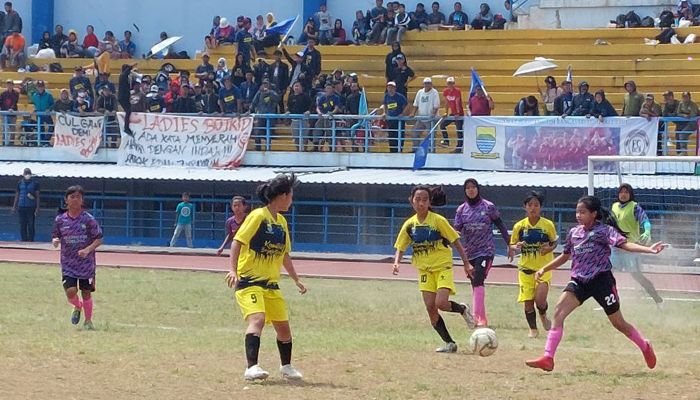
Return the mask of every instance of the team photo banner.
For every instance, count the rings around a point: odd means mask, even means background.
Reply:
[[[592,155],[600,155],[651,156],[656,155],[657,146],[658,118],[647,119],[638,117],[605,118],[603,123],[596,118],[574,117],[563,118],[557,117],[465,117],[464,132],[464,148],[463,169],[486,169],[516,171],[571,171],[583,172],[587,171],[587,156]]]
[[[180,116],[164,114],[132,113],[130,127],[133,133],[133,137],[122,133],[122,139],[119,151],[118,165],[124,165],[150,167],[173,166],[211,168],[235,168],[241,165],[253,125],[253,117],[230,118],[226,117],[210,117]],[[124,113],[119,113],[118,117],[121,131],[124,132]]]
[[[96,152],[99,147],[102,140],[104,117],[100,116],[96,117],[83,117],[60,113],[56,114],[53,148],[70,153],[79,157],[85,160],[90,160],[95,156]]]

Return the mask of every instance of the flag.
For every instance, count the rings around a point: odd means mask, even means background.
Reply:
[[[369,114],[368,106],[365,89],[364,88],[360,94],[358,113],[361,116],[365,116]],[[364,134],[367,135],[369,134],[369,119],[359,119],[351,128],[351,136],[356,137],[355,133],[358,128],[362,127],[364,130]]]
[[[287,35],[292,28],[297,18],[291,18],[284,21],[272,27],[266,29],[266,34],[278,34],[282,36]]]
[[[424,167],[426,163],[429,150],[430,141],[432,140],[432,130],[425,139],[421,142],[420,146],[416,149],[414,157],[413,166],[413,171],[417,170]]]
[[[478,74],[474,68],[472,68],[471,73],[471,84],[469,98],[473,97],[475,94],[477,87],[481,87],[481,88],[487,96],[488,94],[486,91],[485,87]]]
[[[567,73],[566,80],[570,82],[572,85],[573,87],[573,82],[572,67],[573,66],[569,65],[567,71]]]

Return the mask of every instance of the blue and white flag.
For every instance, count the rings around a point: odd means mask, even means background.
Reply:
[[[278,24],[272,27],[266,29],[266,34],[278,34],[282,36],[287,35],[292,28],[295,22],[298,17],[285,20]]]
[[[471,84],[469,98],[473,97],[475,95],[477,87],[481,87],[481,88],[487,96],[488,94],[486,91],[485,87],[480,77],[474,68],[472,68],[471,71]]]

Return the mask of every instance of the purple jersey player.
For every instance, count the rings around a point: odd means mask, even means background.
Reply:
[[[222,244],[218,249],[216,253],[217,255],[221,255],[226,247],[230,247],[237,231],[243,223],[247,215],[247,206],[246,199],[241,196],[234,196],[231,201],[231,205],[230,205],[233,215],[226,220],[225,224],[226,236]]]
[[[488,321],[485,308],[485,294],[484,283],[492,264],[495,253],[495,244],[491,226],[496,225],[508,247],[510,240],[506,226],[502,221],[499,213],[494,204],[480,197],[480,188],[477,180],[469,178],[465,181],[464,186],[466,201],[457,208],[453,227],[462,235],[460,239],[471,264],[474,268],[474,273],[470,278],[473,291],[473,313],[477,326],[488,326]]]
[[[60,214],[56,217],[52,235],[52,244],[56,247],[61,246],[61,261],[63,286],[69,303],[74,306],[71,322],[75,325],[79,323],[82,309],[85,313],[84,329],[89,330],[94,329],[92,322],[93,303],[91,294],[95,291],[95,271],[96,267],[95,254],[95,249],[103,243],[103,237],[102,230],[93,216],[83,210],[83,199],[84,191],[81,186],[72,186],[67,189],[65,196],[67,211]],[[78,290],[81,290],[82,302],[78,295]]]
[[[571,229],[567,237],[563,253],[536,273],[535,278],[539,281],[545,273],[559,267],[571,259],[571,279],[557,303],[554,314],[553,324],[548,334],[544,355],[537,359],[526,361],[526,365],[548,371],[554,369],[554,355],[563,335],[563,325],[566,317],[590,297],[593,297],[604,310],[613,326],[625,335],[639,347],[649,368],[654,368],[656,364],[656,357],[650,342],[644,338],[634,326],[625,321],[621,313],[618,294],[610,260],[611,248],[617,247],[630,252],[656,254],[663,250],[665,245],[659,242],[647,247],[630,242],[621,231],[616,222],[601,205],[600,199],[592,196],[585,196],[578,201],[576,209],[576,218],[579,225]]]

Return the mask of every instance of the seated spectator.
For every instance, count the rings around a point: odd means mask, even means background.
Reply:
[[[55,30],[55,34],[51,38],[51,47],[54,51],[59,57],[63,56],[61,52],[61,48],[64,42],[68,41],[68,37],[63,32],[63,25],[56,25]]]
[[[690,1],[684,0],[680,0],[677,7],[677,14],[679,18],[683,18],[687,20],[692,20],[693,18],[693,10],[692,5]]]
[[[258,92],[259,87],[253,79],[253,71],[246,71],[245,76],[245,81],[241,83],[239,89],[241,94],[242,106],[241,112],[250,112],[253,99]]]
[[[397,58],[400,54],[404,60],[404,64],[407,64],[406,55],[402,52],[401,47],[399,42],[392,42],[392,50],[385,58],[385,78],[389,81],[393,81],[393,71],[398,65]]]
[[[99,54],[109,53],[111,59],[117,59],[121,58],[121,50],[119,44],[112,31],[106,31],[104,39],[99,44]]]
[[[240,113],[242,102],[241,95],[239,89],[233,85],[231,76],[223,79],[223,87],[219,91],[219,107],[222,113],[229,114],[235,114]]]
[[[539,116],[539,110],[538,101],[535,96],[528,96],[521,99],[518,103],[515,108],[515,116]]]
[[[386,38],[389,31],[395,27],[395,18],[396,14],[393,9],[389,8],[387,11],[385,23],[385,27],[381,33],[379,40],[379,44],[383,44],[386,42]]]
[[[573,101],[572,85],[570,81],[563,81],[561,85],[562,93],[554,99],[554,107],[552,115],[561,116],[571,115],[572,111]]]
[[[91,98],[88,98],[88,93],[82,88],[78,93],[78,94],[72,105],[72,112],[82,114],[88,113],[93,111]]]
[[[132,113],[139,112],[148,112],[148,104],[146,96],[146,93],[150,90],[150,86],[144,88],[143,81],[142,84],[136,83],[133,84],[132,89],[129,94],[129,102]]]
[[[457,30],[464,30],[469,23],[467,14],[462,11],[462,4],[459,2],[454,2],[454,12],[451,13],[448,19],[448,25],[454,26]]]
[[[481,86],[477,86],[475,90],[475,94],[469,99],[468,103],[469,115],[472,116],[490,116],[492,111],[495,109],[495,103],[490,95],[486,95]]]
[[[383,7],[383,0],[375,0],[376,5],[370,12],[371,30],[368,36],[367,40],[367,44],[377,44],[381,43],[380,39],[382,33],[386,27],[387,15],[388,11],[387,8]]]
[[[261,38],[257,38],[254,42],[254,46],[258,55],[265,55],[265,48],[269,47],[273,47],[278,45],[280,41],[280,35],[277,33],[268,33],[267,29],[271,27],[270,24],[276,25],[273,14],[268,12],[268,20],[272,19],[272,22],[268,22],[268,23],[261,32],[262,36]]]
[[[250,106],[251,107],[251,111],[257,114],[274,114],[280,99],[280,95],[275,91],[271,87],[269,80],[265,79],[262,83],[261,87],[254,97]],[[255,126],[259,129],[257,134],[255,136],[255,145],[256,151],[262,151],[262,138],[267,135],[266,129],[267,125],[267,118],[259,118],[255,118]]]
[[[345,29],[344,29],[342,24],[342,20],[336,18],[334,25],[334,27],[331,32],[331,40],[333,45],[346,45],[351,43],[347,41]]]
[[[109,81],[109,73],[100,73],[97,77],[94,86],[94,93],[100,94],[102,88],[106,86],[110,87],[110,93],[116,93],[115,86],[112,82]]]
[[[0,53],[0,66],[4,71],[8,66],[8,62],[12,69],[16,71],[17,69],[22,68],[26,65],[25,60],[26,60],[25,49],[25,38],[19,32],[15,30],[5,39],[3,47]]]
[[[218,59],[217,67],[215,73],[215,80],[219,82],[223,85],[223,81],[226,77],[230,77],[232,72],[228,69],[226,59],[222,57]]]
[[[182,95],[177,98],[174,102],[173,107],[173,112],[180,114],[194,114],[198,112],[196,103],[194,97],[194,89],[188,86],[183,88]]]
[[[635,116],[639,116],[640,111],[643,103],[644,103],[644,97],[640,94],[637,91],[636,83],[631,80],[626,82],[624,86],[627,92],[624,97],[622,111],[622,116],[631,117]]]
[[[53,45],[50,32],[48,31],[44,31],[41,40],[40,40],[38,49],[40,50],[47,49],[53,49]]]
[[[415,79],[415,74],[411,68],[406,65],[405,57],[401,54],[398,54],[396,57],[397,66],[393,70],[388,80],[394,82],[395,87],[397,92],[407,97],[408,88],[408,84]]]
[[[429,17],[425,10],[424,3],[418,3],[415,11],[409,14],[410,19],[408,29],[411,30],[417,30],[424,31],[428,30],[429,21]]]
[[[303,29],[298,41],[298,44],[303,45],[307,44],[308,40],[311,38],[318,40],[318,34],[316,30],[313,18],[309,18],[306,22]]]
[[[387,30],[387,35],[385,43],[387,45],[394,42],[400,43],[401,35],[408,29],[409,17],[405,9],[405,4],[399,4],[399,11],[396,15],[394,21],[394,25]]]
[[[575,116],[583,116],[591,114],[595,100],[593,96],[589,92],[589,86],[586,81],[582,81],[579,85],[579,93],[574,96],[570,115]],[[561,116],[569,116],[568,112],[567,114]]]
[[[94,33],[94,28],[92,25],[88,25],[86,29],[87,33],[83,41],[82,46],[86,54],[90,57],[94,57],[98,51],[99,41],[97,37]]]
[[[554,105],[555,99],[563,93],[563,90],[557,86],[556,81],[553,76],[546,76],[545,81],[546,87],[544,91],[541,91],[541,97],[544,104],[544,115],[554,115]]]
[[[490,11],[490,6],[484,2],[480,6],[480,11],[472,21],[472,29],[486,29],[490,27],[493,20],[493,15]]]
[[[605,93],[603,89],[596,91],[594,98],[594,103],[590,113],[585,116],[589,118],[592,116],[596,118],[602,123],[605,117],[614,117],[619,116],[617,112],[607,99],[605,97]]]
[[[84,74],[84,69],[80,66],[76,66],[74,69],[74,76],[70,79],[69,83],[69,87],[71,95],[74,100],[76,99],[79,91],[83,90],[87,91],[90,96],[90,98],[94,98],[94,94],[91,82]]]
[[[119,42],[119,46],[121,50],[121,58],[127,59],[130,58],[134,58],[136,47],[135,43],[131,41],[132,35],[131,31],[127,30],[124,33],[124,40]]]
[[[319,10],[314,16],[315,23],[318,27],[319,34],[318,38],[319,40],[319,44],[328,45],[332,43],[332,38],[331,31],[333,28],[332,22],[332,18],[330,14],[327,10],[327,6],[325,2],[322,2],[319,8]]]
[[[356,46],[366,41],[370,30],[369,25],[369,21],[361,10],[357,10],[356,13],[356,19],[353,23],[352,30],[353,42]]]
[[[691,96],[690,92],[684,92],[682,96],[682,100],[678,107],[677,113],[677,117],[683,118],[694,119],[686,122],[676,122],[676,151],[677,155],[687,155],[688,151],[688,140],[691,134],[695,133],[698,129],[697,118],[700,114],[697,104],[691,100]]]
[[[256,18],[256,23],[252,31],[253,38],[256,42],[260,40],[264,37],[266,29],[266,26],[263,19],[262,15],[257,15]]]
[[[81,44],[79,44],[76,31],[72,30],[69,30],[69,34],[67,39],[62,43],[60,50],[60,54],[65,58],[79,58],[83,57],[85,53]]]
[[[51,110],[58,113],[67,113],[72,111],[73,103],[71,99],[69,89],[61,89],[60,93],[59,98],[54,104]]]
[[[235,43],[235,38],[234,29],[225,17],[221,17],[220,20],[218,29],[215,33],[215,47],[221,45],[229,45]]]
[[[202,64],[196,67],[195,72],[195,76],[200,80],[206,80],[209,74],[215,72],[214,67],[209,61],[210,57],[208,53],[204,53],[202,56]]]
[[[439,11],[441,5],[436,1],[434,1],[431,6],[432,8],[432,13],[428,15],[429,28],[433,29],[437,29],[441,25],[445,25],[446,21],[446,17],[443,13]]]
[[[644,117],[648,120],[652,118],[661,117],[663,112],[660,105],[654,101],[654,95],[651,93],[646,93],[645,100],[641,108],[639,116]]]
[[[210,49],[216,48],[218,46],[218,42],[217,37],[219,33],[220,25],[220,21],[221,17],[217,15],[213,19],[213,24],[208,35],[205,38],[205,48]]]
[[[248,71],[252,71],[249,63],[243,54],[239,53],[236,57],[236,61],[231,74],[232,78],[232,82],[237,88],[245,80],[245,76]]]
[[[168,64],[163,64],[157,74],[154,80],[154,84],[158,87],[160,91],[164,92],[168,90],[170,82],[171,81],[169,71]]]

